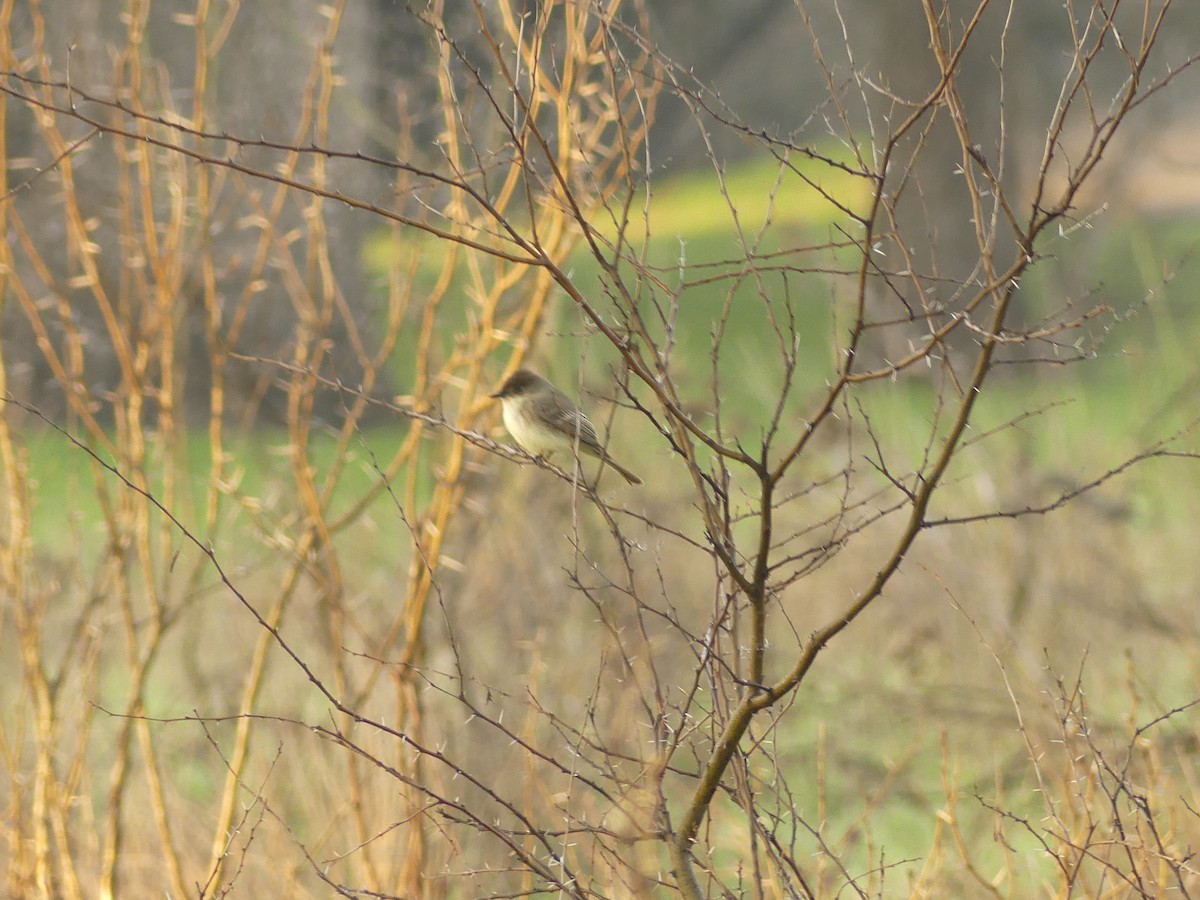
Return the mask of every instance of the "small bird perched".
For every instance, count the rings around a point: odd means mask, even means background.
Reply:
[[[600,459],[617,471],[631,484],[643,484],[640,478],[616,462],[601,445],[592,424],[568,396],[542,377],[526,369],[520,369],[513,373],[492,397],[502,402],[504,424],[516,443],[531,455],[548,459],[555,451],[564,450],[573,454],[576,445],[583,453]]]

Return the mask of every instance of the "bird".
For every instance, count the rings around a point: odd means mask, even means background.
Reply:
[[[642,479],[615,461],[600,443],[593,425],[569,397],[543,377],[523,367],[515,371],[491,397],[502,401],[504,426],[519,446],[532,456],[548,459],[557,451],[564,450],[573,453],[576,446],[585,454],[598,458],[621,474],[630,484],[641,485]]]

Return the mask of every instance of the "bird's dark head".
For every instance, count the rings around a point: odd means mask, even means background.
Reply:
[[[526,369],[519,369],[508,378],[497,392],[491,395],[495,399],[504,399],[529,394],[545,382],[540,376]]]

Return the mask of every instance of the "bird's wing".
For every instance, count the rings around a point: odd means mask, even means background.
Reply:
[[[578,437],[580,445],[599,451],[600,445],[594,426],[588,419],[566,396],[556,396],[553,404],[547,403],[544,408],[546,420],[556,429],[573,441]]]

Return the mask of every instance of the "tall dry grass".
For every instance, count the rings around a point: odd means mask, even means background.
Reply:
[[[984,0],[962,17],[923,3],[934,79],[916,96],[898,97],[853,62],[853,27],[836,57],[799,6],[827,92],[817,132],[778,137],[743,122],[655,47],[644,10],[633,4],[431,6],[405,19],[416,74],[377,123],[352,114],[370,19],[345,2],[295,13],[296,44],[278,69],[263,72],[253,9],[136,3],[64,58],[59,22],[37,4],[0,4],[4,141],[0,451],[5,881],[10,896],[648,896],[671,890],[687,896],[1158,896],[1195,891],[1194,665],[1184,660],[1197,623],[1184,600],[1197,572],[1160,557],[1113,498],[1123,472],[1195,464],[1188,432],[1155,434],[1131,454],[1098,452],[1068,477],[1020,457],[1004,439],[1054,414],[1034,400],[976,430],[998,366],[1079,359],[1102,310],[1021,307],[1020,279],[1081,220],[1073,205],[1120,127],[1190,63],[1154,55],[1173,4],[1143,3],[1140,18],[1073,6],[1059,26],[1072,56],[1031,178],[1013,187],[1003,131],[982,150],[973,131],[992,114],[963,101],[964,60],[982,45],[1003,57],[1008,29],[977,31],[1000,8]],[[639,454],[648,487],[638,494],[528,457],[496,440],[490,391],[518,365],[569,358],[582,402]],[[650,122],[668,100],[692,115],[730,221],[731,255],[713,262],[657,259]],[[955,153],[957,202],[970,210],[970,259],[939,268],[938,216],[925,202],[937,148]],[[761,223],[743,220],[712,133],[738,136],[777,167]],[[823,242],[772,229],[773,210],[800,192],[835,209],[841,225]],[[380,279],[356,264],[371,230],[387,232]],[[830,287],[818,317],[799,290],[818,276]],[[192,43],[187,65],[155,54],[182,34]],[[802,357],[812,323],[825,322],[820,361]],[[707,333],[708,357],[685,354],[682,331]],[[701,321],[688,305],[710,290],[719,300]]]

